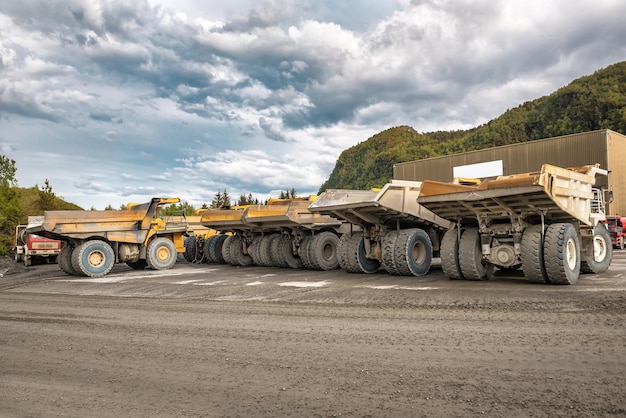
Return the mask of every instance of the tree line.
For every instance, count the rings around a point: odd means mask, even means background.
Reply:
[[[14,245],[15,229],[17,225],[26,223],[28,215],[42,215],[46,210],[67,209],[79,208],[75,205],[64,202],[56,196],[48,179],[44,179],[43,187],[35,186],[35,194],[32,189],[20,189],[16,178],[17,168],[15,160],[9,158],[4,155],[0,155],[0,255],[7,255]]]
[[[0,154],[0,256],[6,255],[13,249],[15,236],[15,229],[17,225],[27,223],[28,216],[43,215],[46,210],[82,210],[79,206],[65,201],[56,195],[49,180],[45,179],[41,188],[37,185],[32,188],[20,188],[16,179],[17,167],[16,161]],[[193,215],[199,209],[229,208],[235,206],[242,206],[262,204],[266,205],[267,201],[262,202],[251,194],[246,195],[241,194],[238,199],[232,199],[226,189],[216,193],[210,204],[203,203],[199,208],[185,201],[167,206],[163,211],[163,215]],[[297,191],[294,188],[280,192],[279,198],[284,199],[297,197]],[[117,210],[109,204],[104,210]],[[127,205],[123,204],[117,209],[122,210],[127,209]],[[93,206],[90,210],[96,210]]]

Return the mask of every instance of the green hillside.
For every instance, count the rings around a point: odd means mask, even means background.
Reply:
[[[29,188],[17,188],[17,192],[20,206],[20,223],[26,223],[28,216],[43,215],[45,210],[84,210],[81,207],[73,203],[67,202],[53,193],[48,195],[36,186]]]
[[[7,168],[6,164],[1,165],[0,170],[0,202],[0,256],[5,255],[10,251],[14,244],[15,234],[15,228],[17,224],[27,224],[28,216],[43,215],[45,210],[82,210],[82,208],[72,203],[67,202],[55,195],[47,181],[41,189],[36,186],[29,188],[21,188],[13,185],[16,183],[13,177],[15,165],[14,161],[8,166],[12,166],[12,170],[2,170]],[[9,163],[12,161],[3,156],[0,156],[3,163]]]
[[[394,127],[381,132],[343,152],[339,157],[336,164],[327,181],[321,186],[320,191],[330,188],[364,189],[382,186],[392,178],[394,164],[409,161],[482,149],[497,146],[601,129],[609,129],[626,134],[626,61],[618,63],[576,80],[548,96],[524,103],[513,109],[508,110],[499,117],[485,124],[466,131],[442,131],[426,133],[419,133],[409,126]]]

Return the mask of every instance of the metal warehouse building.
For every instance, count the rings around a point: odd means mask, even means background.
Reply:
[[[626,214],[626,136],[610,130],[594,131],[514,144],[465,153],[401,163],[394,166],[393,179],[418,181],[426,179],[450,182],[456,177],[471,177],[484,178],[536,171],[541,169],[542,164],[546,163],[562,167],[569,167],[599,163],[601,168],[610,170],[608,177],[598,175],[596,186],[604,189],[607,202],[607,214]]]

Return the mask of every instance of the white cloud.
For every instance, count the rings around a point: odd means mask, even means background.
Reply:
[[[617,0],[579,1],[449,1],[369,0],[337,2],[310,0],[230,1],[211,4],[189,0],[140,0],[124,3],[95,0],[34,0],[26,2],[2,2],[0,11],[0,151],[17,161],[19,185],[29,186],[49,178],[56,193],[87,208],[147,200],[154,194],[176,196],[197,204],[208,203],[217,191],[226,189],[234,196],[251,193],[263,199],[275,190],[295,188],[303,194],[314,193],[327,178],[341,151],[390,126],[410,125],[419,131],[462,129],[483,123],[524,102],[548,94],[578,77],[624,59],[626,31],[620,20],[626,13],[626,3]]]

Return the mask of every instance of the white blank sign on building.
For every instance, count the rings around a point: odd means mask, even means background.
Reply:
[[[503,161],[501,160],[487,162],[454,167],[453,168],[453,178],[483,178],[503,175]]]

